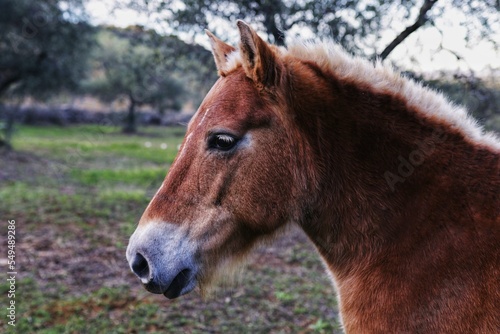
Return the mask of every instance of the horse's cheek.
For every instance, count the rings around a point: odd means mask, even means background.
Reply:
[[[287,196],[282,195],[289,193],[290,179],[286,177],[286,173],[280,173],[280,170],[275,168],[260,168],[258,172],[253,175],[247,175],[244,181],[239,184],[237,194],[234,198],[238,199],[236,208],[241,209],[240,213],[243,221],[253,229],[259,230],[263,232],[270,232],[278,228],[286,222],[282,218],[286,216],[286,209],[288,205]]]

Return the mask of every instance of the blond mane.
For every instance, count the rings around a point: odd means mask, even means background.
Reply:
[[[449,125],[451,129],[463,134],[464,138],[473,143],[488,147],[496,151],[500,151],[500,140],[493,132],[485,132],[475,119],[469,115],[464,107],[453,104],[443,94],[439,93],[403,76],[391,67],[379,61],[373,63],[363,58],[350,55],[340,46],[332,41],[310,42],[295,40],[286,47],[279,48],[282,56],[291,56],[303,61],[310,61],[316,63],[325,73],[332,72],[340,79],[356,83],[362,86],[370,87],[375,93],[380,93],[404,96],[408,107],[422,113],[422,117],[436,119]],[[230,54],[224,70],[229,72],[242,65],[239,49]]]

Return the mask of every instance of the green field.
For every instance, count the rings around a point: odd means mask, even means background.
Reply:
[[[172,301],[145,291],[131,272],[125,259],[127,242],[151,196],[155,193],[175,156],[184,134],[184,128],[143,128],[138,136],[121,135],[118,128],[98,126],[58,127],[35,127],[21,126],[14,137],[14,152],[0,155],[0,215],[2,231],[0,237],[2,248],[7,245],[7,220],[16,220],[16,330],[7,324],[6,311],[1,312],[0,332],[25,333],[325,333],[340,332],[334,292],[317,254],[301,232],[294,228],[271,244],[256,249],[235,285],[221,288],[214,295],[202,299],[197,291]],[[4,280],[0,283],[1,309],[5,310],[9,285]]]

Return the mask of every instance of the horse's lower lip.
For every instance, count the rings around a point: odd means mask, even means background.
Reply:
[[[167,290],[163,293],[166,298],[172,299],[176,298],[185,293],[190,291],[183,291],[185,287],[189,284],[192,279],[192,271],[189,269],[184,269],[177,274],[177,275],[172,281]]]

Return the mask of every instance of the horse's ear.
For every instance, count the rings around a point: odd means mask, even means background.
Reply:
[[[209,31],[205,30],[206,33],[210,40],[212,51],[216,65],[219,75],[224,76],[226,75],[226,70],[227,58],[229,54],[236,50],[235,48],[225,43],[218,38]]]
[[[278,83],[280,70],[279,61],[274,50],[263,40],[262,40],[252,28],[244,22],[238,19],[237,24],[240,34],[240,51],[242,59],[242,64],[247,76],[252,79],[255,83],[261,84],[266,87],[273,86]]]

